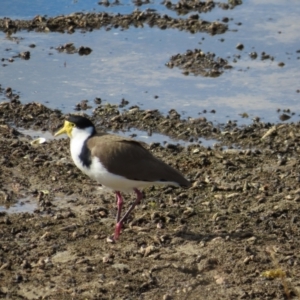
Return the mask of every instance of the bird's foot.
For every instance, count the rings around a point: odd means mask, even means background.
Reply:
[[[117,216],[117,223],[115,229],[114,235],[114,239],[115,241],[119,238],[121,231],[122,225],[127,219],[131,212],[137,204],[139,204],[143,196],[142,192],[135,188],[134,190],[137,196],[136,200],[132,203],[128,210],[121,219],[121,216],[120,218],[122,208],[123,200],[121,195],[118,191],[116,192],[118,209]]]

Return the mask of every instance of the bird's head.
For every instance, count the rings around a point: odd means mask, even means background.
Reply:
[[[66,134],[71,138],[76,138],[76,136],[82,135],[82,134],[90,136],[96,133],[95,127],[92,122],[88,119],[82,116],[76,115],[71,115],[66,118],[64,125],[60,130],[56,132],[54,136],[63,135],[61,134]]]

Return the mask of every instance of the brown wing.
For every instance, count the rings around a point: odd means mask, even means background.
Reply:
[[[97,156],[108,171],[114,174],[122,176],[128,179],[142,181],[147,181],[151,182],[158,181],[169,181],[174,182],[181,186],[190,186],[190,182],[185,179],[182,174],[170,166],[155,157],[146,149],[139,142],[114,135],[100,135],[92,137],[88,141],[88,146],[91,150],[91,154]]]

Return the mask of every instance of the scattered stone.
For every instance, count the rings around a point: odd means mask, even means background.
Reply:
[[[289,120],[291,117],[290,115],[285,114],[281,114],[279,117],[280,120],[283,121]]]
[[[64,32],[73,33],[77,29],[89,30],[92,28],[100,29],[103,27],[109,30],[112,26],[127,29],[132,26],[137,27],[142,27],[147,24],[151,27],[157,27],[161,29],[172,28],[180,30],[185,30],[193,33],[200,32],[207,32],[213,35],[216,34],[221,34],[227,31],[228,28],[226,24],[219,22],[210,22],[195,18],[189,19],[174,18],[167,15],[162,15],[152,10],[141,11],[136,10],[131,13],[126,15],[115,14],[109,14],[106,12],[94,13],[73,13],[69,15],[62,15],[55,17],[44,17],[37,15],[31,20],[12,20],[4,18],[0,19],[0,30],[1,30],[10,34],[14,33],[18,30],[33,30],[43,32]],[[210,1],[207,3],[214,3]]]
[[[34,212],[11,213],[0,211],[0,274],[2,286],[0,298],[28,298],[29,293],[36,298],[49,298],[62,299],[70,297],[82,299],[126,298],[130,299],[143,294],[147,298],[165,297],[198,299],[200,295],[215,299],[224,298],[224,287],[227,298],[234,299],[241,296],[235,287],[250,294],[263,271],[265,280],[273,280],[275,284],[260,284],[253,297],[260,299],[287,298],[281,283],[286,282],[296,286],[298,280],[289,274],[299,274],[298,251],[300,244],[299,222],[300,176],[298,170],[300,122],[271,124],[257,118],[246,126],[240,126],[233,120],[224,124],[214,124],[205,118],[189,118],[174,109],[163,115],[158,109],[145,110],[136,106],[120,108],[116,105],[98,103],[91,117],[100,130],[116,130],[125,131],[131,128],[162,133],[171,137],[181,136],[182,140],[165,143],[153,143],[147,146],[154,155],[180,170],[192,183],[193,187],[187,190],[170,187],[150,187],[144,190],[147,197],[132,213],[132,218],[125,224],[123,233],[117,242],[110,237],[106,243],[105,238],[114,232],[116,203],[113,195],[98,186],[74,167],[69,156],[69,143],[67,139],[49,139],[38,147],[33,147],[30,143],[33,139],[18,131],[19,127],[54,132],[63,124],[64,116],[60,111],[51,109],[39,103],[21,103],[13,87],[0,88],[0,94],[8,99],[0,104],[0,170],[0,203],[2,207],[28,202],[36,204]],[[195,140],[183,146],[182,142],[203,137],[216,140],[217,147],[205,147]],[[283,109],[278,113],[293,116],[291,109]],[[135,198],[127,193],[125,207]]]
[[[200,75],[206,77],[218,77],[223,73],[225,69],[230,69],[233,67],[229,65],[227,60],[220,58],[216,58],[214,53],[205,53],[200,49],[196,49],[193,51],[189,50],[184,54],[178,54],[171,57],[169,62],[165,63],[168,68],[178,67],[184,71],[187,75],[191,73],[195,75]]]
[[[244,48],[244,45],[240,43],[238,45],[237,43],[236,49],[241,50],[245,49]]]

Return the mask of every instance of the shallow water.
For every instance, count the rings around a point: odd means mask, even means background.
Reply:
[[[239,124],[248,124],[253,116],[260,116],[263,120],[274,122],[279,121],[276,108],[290,109],[296,113],[300,107],[299,94],[295,91],[300,88],[299,84],[300,70],[298,66],[300,54],[295,52],[299,49],[300,32],[297,25],[300,12],[300,6],[297,1],[257,1],[251,0],[231,10],[214,9],[211,13],[201,14],[201,19],[214,20],[226,17],[233,18],[229,23],[229,31],[222,35],[210,36],[204,33],[192,34],[171,29],[161,30],[154,28],[133,28],[123,31],[116,29],[107,31],[103,29],[85,33],[77,32],[73,34],[23,32],[17,32],[13,37],[18,40],[7,39],[4,34],[0,33],[0,50],[3,58],[8,58],[22,51],[31,51],[31,59],[26,61],[20,59],[1,67],[0,84],[4,87],[10,86],[20,93],[22,102],[38,101],[67,112],[73,111],[75,104],[86,98],[93,107],[93,98],[98,97],[111,103],[120,103],[122,97],[130,101],[130,105],[138,104],[143,108],[158,108],[165,112],[174,107],[185,116],[196,116],[207,110],[216,109],[216,114],[205,113],[206,119],[218,122],[225,122],[229,119],[239,120]],[[4,0],[0,15],[15,18],[31,18],[37,14],[53,16],[78,11],[102,11],[128,13],[136,8],[132,2],[122,0],[121,5],[106,7],[98,5],[96,1],[32,1],[37,5],[29,5],[23,8],[17,5],[17,1]],[[198,76],[183,76],[180,69],[169,69],[164,65],[172,55],[199,47],[205,52],[211,51],[224,58],[228,58],[234,68],[217,78],[205,78]],[[82,45],[91,47],[94,51],[88,56],[60,53],[53,48],[72,41],[77,48]],[[138,9],[154,8],[161,13],[176,14],[168,10],[157,0]],[[261,61],[259,57],[262,51],[275,57],[274,61],[269,60]],[[253,61],[248,54],[255,50],[259,56]],[[237,43],[243,43],[245,47],[242,51],[235,49]],[[243,119],[238,115],[245,112],[249,114],[249,119]],[[236,63],[232,62],[235,55],[242,55]],[[300,117],[296,114],[290,121],[298,121]],[[277,66],[280,61],[286,63],[283,68]],[[27,47],[32,43],[37,44],[34,49]]]
[[[160,143],[163,145],[167,143],[171,144],[188,145],[189,143],[185,141],[174,139],[162,134],[154,133],[148,134],[147,132],[133,128],[129,129],[131,130],[125,131],[109,131],[109,133],[127,137],[131,137],[134,139],[148,144],[153,143]],[[25,135],[27,135],[35,139],[42,137],[47,140],[67,138],[63,136],[54,137],[50,132],[46,131],[40,131],[29,129],[17,128],[18,131]],[[208,140],[201,137],[197,142],[205,147],[212,147],[219,141],[212,139]]]
[[[26,198],[24,199],[19,199],[18,202],[17,202],[12,205],[6,206],[1,206],[0,204],[0,212],[13,213],[26,213],[24,212],[32,213],[37,207],[37,201],[33,199]]]

